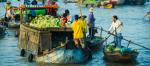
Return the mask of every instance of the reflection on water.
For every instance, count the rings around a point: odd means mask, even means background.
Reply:
[[[150,40],[150,22],[148,22],[144,20],[143,19],[144,16],[149,9],[149,6],[147,5],[143,6],[121,6],[114,8],[116,9],[111,9],[95,8],[94,12],[96,19],[96,26],[101,26],[106,29],[108,29],[111,23],[111,18],[113,15],[117,15],[122,22],[124,23],[123,34],[125,38],[132,40],[136,42],[149,48],[150,48],[149,44]],[[58,65],[53,64],[49,64],[33,63],[29,63],[26,58],[20,57],[20,51],[17,47],[18,42],[18,38],[16,38],[14,37],[15,33],[15,30],[9,29],[8,28],[8,33],[6,36],[2,37],[0,37],[0,62],[1,66],[50,66],[60,66]],[[145,49],[132,44],[128,47],[136,48],[139,49],[140,53],[137,59],[137,62],[133,63],[118,63],[108,62],[103,60],[103,55],[102,51],[100,51],[96,52],[93,56],[93,59],[88,61],[87,63],[83,64],[70,64],[66,66],[70,66],[91,66],[146,66],[150,65],[150,51],[146,50]],[[76,4],[66,4],[59,3],[59,5],[62,5],[59,11],[63,11],[65,9],[63,8],[68,8],[70,11],[72,15],[77,14],[79,14],[79,8],[78,10],[77,6],[73,6]],[[88,15],[88,8],[83,8],[82,10],[83,14]],[[125,45],[126,47],[126,45],[125,41],[123,45]],[[2,12],[4,11],[0,11],[0,13]],[[67,65],[63,65],[61,66],[65,66]],[[111,39],[108,40],[112,41]]]

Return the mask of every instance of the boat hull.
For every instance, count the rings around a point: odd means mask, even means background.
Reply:
[[[55,51],[51,53],[41,56],[38,57],[38,56],[35,58],[36,62],[48,63],[59,64],[73,64],[71,63],[75,64],[82,63],[86,62],[89,57],[89,54],[85,52],[80,49],[65,49],[61,48],[61,49]]]
[[[107,61],[121,62],[128,62],[136,60],[137,57],[139,53],[136,49],[127,48],[122,46],[121,48],[115,47],[115,45],[106,45],[106,46],[103,51],[104,55],[104,59],[109,60]]]
[[[138,54],[137,52],[133,53],[122,54],[118,53],[112,53],[104,52],[104,58],[107,60],[117,62],[128,62],[133,61],[137,58]]]

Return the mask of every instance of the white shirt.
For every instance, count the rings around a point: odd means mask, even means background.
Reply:
[[[116,28],[116,32],[119,33],[121,32],[123,26],[122,22],[121,22],[118,20],[115,21],[117,22],[112,22],[112,24],[110,28],[109,27],[109,31],[114,34],[115,34],[115,30]]]

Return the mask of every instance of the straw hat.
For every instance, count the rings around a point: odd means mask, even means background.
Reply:
[[[11,4],[11,2],[9,1],[5,2],[8,4]]]
[[[94,8],[92,6],[89,10],[89,12],[93,12]]]

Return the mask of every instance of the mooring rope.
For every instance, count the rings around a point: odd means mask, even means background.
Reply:
[[[150,50],[150,48],[144,46],[134,42],[130,40],[128,40],[125,38],[122,39],[130,43],[144,48],[148,50]],[[108,32],[110,31],[105,30],[101,27],[102,28],[97,27],[96,28],[101,30],[109,34],[109,36],[108,36],[103,40],[106,41],[111,35],[116,36],[115,34]]]

